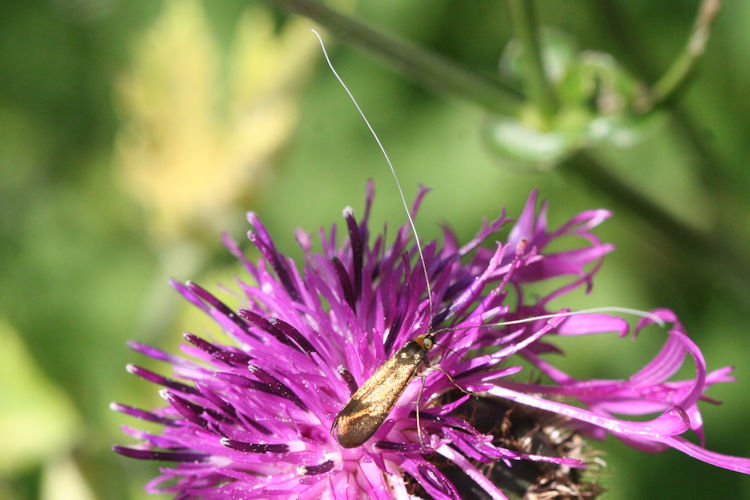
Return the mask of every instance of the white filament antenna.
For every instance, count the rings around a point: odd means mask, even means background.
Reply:
[[[411,214],[396,172],[386,151],[379,138],[350,90],[336,71],[328,55],[324,44],[321,37],[315,29],[310,29],[319,40],[323,54],[331,71],[348,95],[376,141],[390,169],[397,186],[401,200],[403,205],[411,228],[414,235],[415,241],[426,283],[427,295],[429,308],[428,327],[431,327],[433,312],[432,291],[419,237],[416,227]]]

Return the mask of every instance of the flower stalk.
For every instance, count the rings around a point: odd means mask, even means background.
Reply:
[[[365,22],[343,13],[314,0],[266,0],[271,4],[314,20],[348,44],[365,50],[381,59],[400,73],[427,87],[440,92],[475,102],[488,111],[501,114],[516,114],[522,103],[519,94],[498,81],[472,71],[451,60]]]
[[[672,64],[662,76],[650,87],[654,106],[662,105],[678,93],[692,74],[698,61],[705,51],[710,34],[712,24],[721,7],[721,0],[703,0],[699,8],[692,32],[682,51],[675,59]]]
[[[533,0],[507,0],[511,21],[517,38],[523,46],[523,70],[530,98],[537,106],[544,117],[549,118],[554,115],[558,108],[557,100],[552,87],[546,75],[538,35],[534,4]]]

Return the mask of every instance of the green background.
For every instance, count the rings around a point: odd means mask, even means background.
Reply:
[[[125,363],[144,361],[124,345],[131,338],[174,350],[184,327],[200,333],[206,324],[187,326],[180,298],[167,287],[165,278],[192,279],[214,288],[217,275],[231,276],[232,261],[218,244],[222,228],[242,239],[241,215],[234,226],[202,229],[186,252],[154,243],[147,229],[147,215],[122,186],[115,169],[115,138],[122,124],[113,83],[131,65],[133,41],[151,25],[162,10],[160,1],[81,0],[48,2],[4,1],[0,16],[0,325],[6,350],[0,371],[0,419],[8,449],[0,470],[0,498],[79,498],[82,490],[92,498],[143,498],[142,485],[156,472],[156,464],[125,459],[109,451],[112,444],[131,442],[118,428],[138,422],[107,410],[111,400],[142,406],[158,404],[155,387],[124,372]],[[393,160],[409,200],[420,182],[432,188],[416,224],[423,239],[438,237],[441,223],[450,224],[464,239],[473,233],[483,217],[494,217],[504,205],[515,215],[534,186],[551,202],[550,218],[553,228],[585,208],[611,208],[608,198],[560,172],[522,173],[504,167],[480,139],[485,111],[454,97],[434,94],[330,36],[327,41],[337,68],[362,105]],[[696,227],[719,232],[741,250],[750,248],[750,172],[747,161],[750,145],[750,30],[750,3],[725,1],[696,75],[655,131],[631,149],[599,151],[612,171]],[[670,307],[678,314],[714,369],[733,364],[739,382],[714,388],[708,394],[724,401],[721,406],[703,404],[709,450],[750,457],[750,434],[747,429],[750,389],[748,293],[630,214],[624,206],[596,232],[619,249],[607,258],[590,297],[577,294],[561,306],[581,307],[615,305],[639,308]],[[281,249],[298,257],[292,230],[299,227],[311,232],[341,220],[341,209],[349,204],[361,213],[365,181],[372,177],[377,184],[373,227],[401,225],[405,216],[389,171],[367,129],[326,67],[320,61],[301,91],[299,124],[271,163],[269,172],[236,209],[257,210]],[[581,47],[609,52],[640,79],[649,83],[667,67],[688,36],[698,2],[539,1],[536,8],[543,24],[556,26],[577,37]],[[491,76],[511,31],[502,1],[408,1],[359,1],[355,14]],[[674,451],[648,456],[610,440],[602,444],[609,466],[600,474],[609,498],[750,498],[750,477],[712,467]],[[610,338],[577,339],[567,344],[564,365],[580,377],[626,377],[652,356],[665,337],[656,329],[634,343]],[[237,19],[249,2],[227,1],[204,5],[211,32],[221,47],[227,47]],[[677,123],[690,122],[720,169],[712,173]],[[709,182],[717,172],[727,182]]]

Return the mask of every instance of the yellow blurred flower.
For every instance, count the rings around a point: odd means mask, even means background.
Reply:
[[[144,207],[150,231],[160,243],[179,240],[201,228],[227,227],[225,220],[239,200],[246,199],[270,164],[272,157],[289,136],[298,116],[298,91],[316,58],[317,42],[309,32],[310,24],[302,19],[291,19],[278,31],[270,14],[260,8],[247,9],[237,23],[234,39],[224,58],[210,31],[200,3],[194,0],[171,0],[166,2],[162,14],[135,45],[133,66],[117,85],[123,124],[117,140],[118,171],[123,184]]]

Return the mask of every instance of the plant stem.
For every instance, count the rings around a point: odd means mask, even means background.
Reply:
[[[444,57],[429,51],[406,40],[394,36],[361,21],[334,10],[314,0],[265,0],[291,12],[303,15],[321,24],[324,28],[351,45],[362,48],[379,57],[402,74],[411,78],[422,85],[478,103],[487,110],[506,115],[517,114],[522,102],[518,93],[503,85],[498,81],[472,71]]]
[[[710,33],[712,23],[721,6],[721,0],[703,0],[701,4],[690,36],[683,50],[668,69],[651,88],[654,107],[661,104],[677,93],[677,92],[689,78],[699,59],[704,52]]]
[[[534,2],[530,0],[507,0],[511,16],[511,21],[517,38],[523,46],[522,61],[522,67],[530,98],[538,107],[544,116],[548,118],[554,115],[558,107],[556,96],[546,76],[541,49],[538,36],[536,19],[534,9]]]
[[[698,230],[670,214],[651,200],[618,179],[586,152],[579,152],[559,167],[569,176],[575,176],[597,192],[605,193],[610,200],[634,214],[658,233],[666,237],[675,245],[696,257],[716,270],[720,270],[724,276],[728,277],[728,281],[741,290],[746,290],[750,281],[750,267],[745,259],[739,256],[729,244]]]
[[[713,247],[720,249],[719,253],[709,255],[713,261],[721,260],[722,251],[731,255],[713,268],[720,268],[723,278],[736,283],[741,280],[737,295],[746,298],[750,289],[750,266],[746,257],[748,253],[734,237],[730,242],[727,237],[737,229],[732,221],[745,216],[744,209],[748,186],[747,180],[737,173],[738,169],[726,165],[713,148],[713,144],[703,125],[699,125],[692,119],[681,101],[671,99],[666,111],[670,114],[681,143],[687,150],[687,154],[697,159],[689,165],[694,165],[696,175],[708,195],[706,211],[713,222],[712,237],[704,237],[712,242]],[[629,23],[621,11],[619,3],[611,0],[602,0],[594,4],[599,10],[600,21],[619,43],[629,66],[635,70],[642,80],[653,79],[655,64],[649,58],[650,48],[639,43],[642,38],[633,23]],[[695,25],[701,24],[702,8],[696,18]],[[694,249],[692,243],[685,248]],[[731,268],[736,264],[738,272]],[[711,0],[703,2],[702,7]]]
[[[476,74],[449,60],[403,40],[397,39],[363,23],[311,0],[266,0],[289,10],[309,17],[351,44],[365,49],[375,54],[402,73],[426,85],[477,103],[488,111],[512,114],[522,105],[519,96],[492,79]],[[616,178],[585,152],[580,152],[561,165],[561,170],[570,176],[576,176],[619,205],[630,211],[651,227],[671,240],[674,244],[693,252],[706,262],[710,262],[727,277],[735,281],[740,280],[740,286],[746,289],[750,283],[750,265],[733,251],[726,241],[710,237],[670,214],[651,200]]]
[[[744,199],[748,184],[736,175],[732,178],[728,177],[731,170],[722,166],[722,161],[716,154],[706,139],[709,135],[691,119],[679,101],[673,101],[668,110],[673,117],[673,121],[685,145],[698,160],[693,164],[701,167],[696,170],[696,174],[709,191],[717,192],[728,191],[736,198]],[[623,58],[626,62],[638,75],[641,80],[653,80],[656,73],[653,61],[648,59],[649,47],[639,43],[641,38],[631,23],[627,23],[618,3],[608,0],[603,0],[595,4],[599,10],[598,15],[600,19],[622,48]]]

